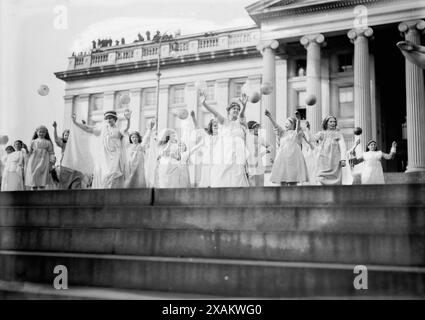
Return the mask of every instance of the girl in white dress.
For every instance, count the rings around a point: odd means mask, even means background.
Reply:
[[[129,134],[129,138],[130,146],[127,150],[127,158],[128,162],[126,180],[123,187],[130,188],[147,188],[145,169],[145,155],[152,131],[153,127],[155,126],[155,122],[151,121],[143,139],[140,134],[136,131]]]
[[[212,107],[206,103],[206,96],[202,91],[201,96],[201,101],[204,107],[215,116],[219,124],[218,135],[218,140],[213,149],[213,164],[211,170],[211,179],[210,183],[211,187],[249,187],[246,165],[247,166],[248,151],[245,144],[247,127],[244,113],[245,113],[246,104],[248,99],[245,93],[239,101],[242,105],[242,111],[239,102],[233,102],[226,108],[227,112],[227,118],[224,117]]]
[[[303,133],[300,127],[299,122],[296,118],[290,117],[285,121],[284,128],[280,127],[272,117],[271,113],[267,109],[264,114],[270,119],[279,138],[279,149],[275,158],[272,169],[270,178],[273,183],[280,184],[283,186],[296,185],[308,181],[307,169],[304,157],[301,148],[301,144],[303,137]]]
[[[309,180],[306,184],[311,185],[317,185],[316,176],[316,165],[318,154],[318,150],[317,145],[314,144],[314,140],[311,134],[310,129],[310,125],[308,121],[306,121],[306,125],[303,130],[304,132],[302,146],[302,152],[304,156],[308,172],[308,176]]]
[[[191,154],[195,152],[202,144],[199,144],[189,151],[188,152],[185,143],[179,143],[176,131],[172,129],[165,129],[159,134],[158,141],[158,188],[191,188],[188,166],[188,162]]]
[[[265,164],[264,157],[267,153],[271,153],[271,146],[259,135],[259,131],[261,127],[260,124],[255,121],[249,121],[248,124],[249,133],[247,135],[246,144],[249,151],[248,166],[248,174],[249,178],[250,186],[257,187],[263,187],[264,185]]]
[[[199,187],[204,188],[211,187],[211,181],[213,173],[217,171],[214,167],[214,150],[216,146],[218,139],[218,121],[215,119],[211,119],[206,129],[200,129],[201,142],[201,146],[199,150],[199,153],[201,157],[201,161],[200,166],[201,166],[200,175]]]
[[[381,161],[383,159],[390,160],[394,159],[396,152],[397,143],[393,141],[391,150],[389,154],[387,154],[377,150],[377,146],[376,141],[372,140],[367,143],[366,152],[363,153],[363,155],[357,158],[357,163],[364,162],[363,169],[361,173],[361,184],[385,184],[384,176]]]
[[[47,185],[53,184],[50,173],[56,161],[53,145],[46,127],[45,126],[41,126],[36,129],[29,149],[28,160],[25,170],[25,184],[34,190],[41,189],[45,189]]]
[[[1,191],[20,191],[24,190],[23,177],[24,156],[21,151],[16,151],[11,145],[6,148],[7,155],[5,165],[3,172],[1,187]]]
[[[127,121],[127,125],[123,132],[116,125],[118,117],[116,111],[109,111],[104,114],[104,119],[105,121],[100,128],[94,127],[79,123],[76,120],[76,115],[74,114],[72,118],[75,125],[85,131],[101,138],[99,149],[95,151],[95,156],[92,188],[97,189],[104,189],[119,188],[123,187],[126,162],[125,157],[125,152],[122,139],[125,134],[127,133],[130,126],[131,111],[125,110],[124,116]]]

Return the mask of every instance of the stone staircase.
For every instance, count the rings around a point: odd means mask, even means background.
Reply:
[[[53,284],[55,265],[67,266],[70,292],[73,288],[110,292],[96,296],[80,294],[72,297],[105,298],[117,293],[117,298],[151,296],[168,298],[209,297],[268,298],[321,298],[326,297],[369,298],[373,297],[400,298],[406,297],[425,298],[425,184],[399,184],[397,185],[322,187],[312,186],[281,188],[207,189],[158,189],[49,191],[0,193],[0,297],[11,298],[19,296],[31,298],[44,294],[50,298],[59,296],[43,290]],[[366,266],[368,271],[368,290],[356,290],[353,285],[356,265]],[[39,286],[41,290],[25,290]]]

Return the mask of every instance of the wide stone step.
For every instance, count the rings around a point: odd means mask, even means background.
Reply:
[[[21,227],[38,228],[42,227],[57,228],[94,228],[101,229],[106,228],[131,230],[136,229],[176,229],[216,231],[214,230],[241,231],[275,232],[305,231],[329,233],[378,234],[382,233],[404,235],[425,235],[425,207],[406,207],[402,206],[382,207],[358,206],[354,207],[346,206],[318,207],[247,206],[231,207],[208,207],[186,206],[173,207],[169,206],[159,207],[116,206],[100,207],[86,207],[67,206],[63,207],[0,207],[0,227]]]
[[[82,206],[109,206],[113,205],[126,206],[165,206],[169,205],[176,206],[180,205],[215,206],[264,205],[272,204],[277,205],[349,205],[374,205],[421,206],[425,205],[425,184],[409,184],[399,185],[364,185],[342,186],[318,186],[284,187],[233,188],[159,189],[132,189],[45,191],[1,192],[0,197],[0,206],[64,206],[78,204]]]
[[[344,264],[294,263],[252,261],[148,257],[46,253],[0,251],[0,275],[4,281],[32,282],[48,284],[52,284],[56,274],[52,273],[56,265],[65,265],[68,271],[69,288],[81,286],[160,291],[223,296],[286,298],[328,296],[373,297],[380,296],[389,297],[404,296],[425,297],[425,268],[367,266],[368,290],[356,290],[353,284],[355,276],[354,265]]]
[[[203,295],[176,293],[153,291],[125,290],[121,289],[93,287],[74,287],[63,290],[54,289],[52,285],[33,283],[9,282],[0,280],[0,300],[51,300],[184,300],[188,299],[193,300],[209,300],[222,299],[222,297]],[[239,299],[237,296],[231,299]]]
[[[0,250],[11,250],[62,252],[153,256],[184,257],[197,257],[227,259],[244,259],[286,261],[323,262],[419,266],[425,266],[425,236],[378,234],[362,234],[307,232],[264,232],[235,230],[231,231],[223,230],[195,230],[175,229],[151,230],[145,229],[135,230],[118,229],[46,228],[0,228]]]

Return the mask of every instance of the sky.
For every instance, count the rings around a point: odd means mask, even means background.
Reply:
[[[56,120],[60,133],[62,129],[65,84],[54,76],[54,72],[66,70],[69,56],[74,52],[87,51],[91,48],[91,40],[110,36],[113,40],[125,37],[128,42],[132,42],[140,31],[143,35],[149,29],[153,34],[157,30],[173,33],[179,29],[182,35],[217,30],[225,28],[253,26],[254,22],[247,14],[245,8],[256,0],[0,0],[0,135],[8,134],[10,142],[17,139],[29,143],[36,127],[46,125],[52,132],[52,123]],[[50,95],[42,97],[36,91],[42,84],[50,87]]]

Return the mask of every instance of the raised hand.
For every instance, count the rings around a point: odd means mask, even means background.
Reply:
[[[76,114],[74,114],[76,113],[72,114],[72,119],[75,123],[76,121]]]
[[[301,116],[299,112],[300,111],[296,111],[295,114],[295,116],[297,120],[301,120]]]
[[[195,118],[195,112],[192,110],[190,113],[191,117],[194,118]]]
[[[247,106],[246,105],[248,101],[248,97],[246,93],[242,93],[240,98],[239,99],[239,100],[243,106]]]
[[[394,141],[393,140],[392,147],[393,148],[397,148],[397,143]]]
[[[55,120],[53,123],[53,127],[56,129],[57,128],[57,124]]]
[[[201,91],[199,91],[200,99],[200,101],[203,105],[206,101],[206,97],[207,99],[205,92]]]
[[[150,128],[151,130],[155,127],[156,121],[157,120],[153,119],[150,121]]]
[[[270,111],[266,109],[265,111],[265,115],[270,118],[272,115]]]
[[[130,120],[132,112],[128,109],[126,109],[124,113],[124,116],[126,120]]]

